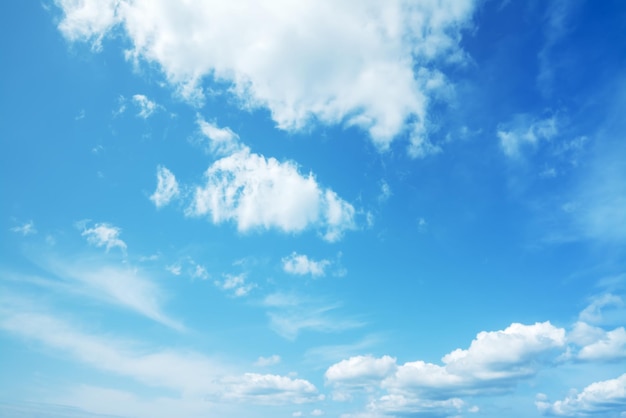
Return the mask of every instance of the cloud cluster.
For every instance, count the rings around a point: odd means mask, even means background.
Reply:
[[[294,252],[292,254],[282,259],[283,269],[286,273],[297,275],[310,275],[314,277],[325,276],[325,270],[331,263],[330,261],[325,259],[317,261],[309,258],[305,255]]]
[[[592,383],[583,389],[580,393],[573,391],[565,399],[550,403],[544,394],[539,394],[536,402],[537,408],[546,415],[572,417],[586,417],[590,416],[605,417],[618,417],[616,411],[626,411],[626,373],[616,378]],[[618,416],[625,416],[623,412]]]
[[[368,387],[382,394],[368,406],[374,411],[393,414],[442,413],[457,413],[464,408],[471,408],[461,398],[465,396],[495,394],[511,390],[519,380],[529,378],[536,374],[542,364],[553,361],[556,353],[566,345],[565,330],[546,322],[530,325],[514,324],[501,331],[479,333],[467,349],[458,349],[444,356],[441,365],[419,361],[397,364],[394,358],[387,356],[376,358],[369,356],[356,356],[332,365],[326,372],[326,380],[335,389],[334,398],[340,400],[350,398],[352,392]]]
[[[437,63],[461,63],[466,60],[460,44],[463,29],[470,25],[475,6],[474,0],[447,0],[412,2],[397,0],[382,2],[372,0],[342,3],[329,1],[271,2],[250,1],[233,3],[193,1],[182,4],[171,0],[106,1],[86,0],[82,1],[56,0],[63,14],[58,28],[70,41],[87,41],[99,48],[104,37],[117,27],[128,37],[131,47],[127,54],[130,59],[157,64],[180,94],[192,101],[203,101],[202,82],[207,79],[216,81],[239,99],[242,107],[266,107],[279,128],[292,131],[304,128],[312,122],[333,125],[356,126],[366,131],[374,143],[384,151],[397,136],[408,132],[411,143],[410,153],[417,156],[438,151],[427,139],[428,104],[439,92],[450,88],[445,75],[434,68]]]
[[[283,162],[254,153],[239,142],[237,135],[228,128],[223,128],[199,119],[200,131],[209,139],[209,148],[215,153],[223,156],[211,164],[204,174],[204,184],[194,187],[186,212],[187,216],[208,217],[213,223],[234,222],[240,231],[277,229],[289,233],[297,233],[314,226],[320,230],[323,239],[332,242],[341,239],[345,231],[355,228],[355,209],[351,204],[342,199],[332,190],[319,185],[312,173],[305,175],[300,173],[297,165],[290,161]],[[157,207],[161,207],[180,194],[178,183],[171,171],[164,167],[159,167],[157,171],[157,189],[151,198]]]

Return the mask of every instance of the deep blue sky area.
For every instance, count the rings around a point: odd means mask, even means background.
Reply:
[[[322,416],[348,418],[419,417],[625,417],[626,413],[626,5],[623,1],[443,0],[332,2],[120,0],[46,0],[39,2],[5,2],[0,5],[0,195],[0,415],[4,417],[291,417]]]

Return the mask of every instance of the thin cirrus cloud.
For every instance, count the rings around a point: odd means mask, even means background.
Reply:
[[[250,2],[244,5],[219,2],[187,2],[184,6],[170,0],[148,1],[82,1],[57,0],[62,13],[59,28],[68,40],[90,42],[98,50],[107,35],[123,31],[133,46],[126,52],[129,59],[158,64],[171,84],[185,97],[193,102],[201,102],[204,97],[200,85],[207,78],[233,86],[228,91],[239,99],[243,107],[267,107],[278,127],[290,131],[302,129],[314,121],[326,125],[356,126],[368,132],[370,139],[383,151],[397,137],[408,132],[410,142],[409,153],[416,157],[440,151],[427,137],[428,105],[444,90],[450,90],[450,83],[442,72],[434,69],[436,63],[461,64],[467,60],[460,45],[463,29],[470,27],[476,2],[470,0],[409,3],[400,1],[382,3],[374,1],[347,3],[306,1],[296,3]]]
[[[3,297],[2,309],[0,309],[0,330],[41,343],[66,355],[79,362],[103,371],[131,378],[149,386],[167,388],[187,397],[214,398],[227,402],[243,402],[257,404],[297,404],[318,400],[320,396],[315,386],[304,379],[294,379],[286,376],[249,373],[240,374],[197,352],[161,348],[156,350],[143,347],[136,341],[126,340],[107,335],[106,337],[83,331],[78,326],[49,313],[42,313],[40,309],[36,311]]]
[[[149,277],[139,269],[125,265],[121,266],[96,258],[81,257],[81,261],[71,262],[59,258],[51,259],[41,263],[42,267],[57,277],[64,283],[73,283],[73,291],[132,311],[176,330],[185,331],[185,326],[165,313],[162,306],[166,296],[163,290]]]
[[[524,147],[529,146],[536,146],[541,141],[549,140],[556,136],[559,132],[557,120],[555,116],[543,119],[531,119],[529,115],[517,115],[514,119],[506,124],[503,124],[498,127],[497,134],[502,150],[508,157],[515,158],[520,156]]]
[[[218,153],[230,153],[214,162],[205,172],[205,183],[195,187],[185,213],[193,217],[207,217],[215,224],[234,222],[240,232],[275,229],[289,233],[297,233],[314,226],[318,228],[323,239],[332,242],[340,240],[346,230],[355,229],[355,210],[353,206],[341,198],[332,190],[319,185],[312,173],[302,176],[297,165],[290,161],[283,162],[251,152],[249,147],[240,144],[237,135],[227,128],[221,128],[199,118],[198,122],[201,131],[209,141],[209,148]],[[163,207],[179,194],[178,182],[170,170],[161,166],[157,170],[157,189],[151,198],[157,207]]]

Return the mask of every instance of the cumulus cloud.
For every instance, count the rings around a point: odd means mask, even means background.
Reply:
[[[608,417],[624,416],[623,411],[626,411],[626,373],[617,378],[593,383],[586,387],[579,393],[574,390],[565,399],[550,403],[547,399],[545,395],[539,395],[536,404],[537,408],[546,415],[573,417],[585,417],[589,416]]]
[[[323,395],[318,394],[316,387],[308,381],[303,379],[294,379],[289,377],[269,374],[245,373],[243,376],[224,379],[222,382],[224,386],[222,398],[227,401],[275,405],[279,404],[294,403],[298,404],[316,401],[324,398]]]
[[[325,259],[317,261],[309,258],[305,255],[294,252],[289,256],[282,258],[283,270],[288,273],[296,275],[305,275],[309,274],[314,277],[325,276],[325,269],[331,264],[330,261]]]
[[[86,228],[82,231],[81,235],[86,237],[87,241],[91,244],[97,247],[106,247],[107,252],[112,248],[117,247],[124,251],[127,247],[126,243],[119,238],[121,232],[120,228],[107,223],[97,223],[91,228]]]
[[[293,162],[283,162],[252,153],[247,147],[235,153],[214,162],[205,173],[205,184],[195,188],[192,202],[186,213],[191,216],[207,216],[216,224],[228,221],[234,221],[240,231],[276,228],[285,232],[300,232],[311,226],[320,226],[323,238],[328,241],[336,241],[341,238],[345,230],[354,228],[355,209],[352,205],[338,197],[334,191],[321,188],[312,174],[301,175]]]
[[[305,128],[312,122],[330,125],[356,126],[368,132],[373,142],[381,149],[386,149],[394,138],[408,131],[414,156],[438,151],[427,139],[427,114],[430,101],[450,86],[444,74],[432,69],[438,62],[459,63],[466,61],[460,43],[463,29],[469,25],[475,8],[475,0],[426,1],[414,3],[397,0],[384,2],[370,1],[347,3],[309,1],[294,3],[251,2],[234,4],[219,2],[188,2],[183,5],[171,0],[147,0],[87,1],[57,0],[63,14],[59,28],[67,39],[89,41],[95,46],[116,26],[125,32],[132,44],[127,57],[159,65],[169,81],[185,98],[198,102],[203,100],[202,84],[204,80],[213,80],[227,87],[229,92],[238,98],[243,107],[266,107],[279,128],[292,131]]]
[[[614,361],[626,358],[626,331],[624,327],[620,327],[608,332],[603,332],[601,336],[595,341],[582,347],[578,354],[578,358],[582,360],[595,360]]]
[[[538,120],[533,120],[527,115],[519,115],[512,121],[498,127],[497,135],[499,139],[502,150],[508,157],[518,157],[521,152],[521,148],[527,145],[532,146],[536,146],[540,140],[550,140],[558,134],[558,125],[555,117]]]
[[[360,386],[368,384],[374,381],[380,381],[395,372],[397,368],[396,359],[386,355],[380,358],[376,358],[370,355],[365,356],[356,356],[339,362],[328,368],[325,374],[326,381],[336,384],[340,383]]]
[[[171,202],[171,200],[179,196],[180,192],[178,183],[174,175],[170,170],[163,166],[157,166],[157,187],[154,193],[150,196],[150,200],[152,200],[157,208],[163,207]]]
[[[467,349],[456,349],[442,358],[443,365],[417,361],[397,365],[395,359],[385,356],[377,359],[369,356],[356,356],[333,365],[326,371],[326,379],[339,392],[340,398],[350,398],[345,393],[363,386],[363,382],[369,380],[370,390],[377,387],[384,394],[370,404],[372,411],[395,414],[424,413],[450,414],[468,406],[460,398],[465,396],[495,394],[511,390],[519,380],[531,377],[536,374],[541,365],[553,361],[555,352],[565,348],[565,330],[555,327],[548,322],[531,325],[513,324],[502,331],[480,332]]]

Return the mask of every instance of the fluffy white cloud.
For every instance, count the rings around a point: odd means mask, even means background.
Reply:
[[[389,356],[384,356],[380,358],[376,358],[370,355],[365,356],[356,356],[340,362],[333,365],[326,371],[325,376],[328,382],[334,384],[339,383],[361,385],[365,383],[378,380],[379,381],[396,371],[397,367],[396,363],[396,359]]]
[[[626,358],[626,330],[623,326],[607,332],[601,330],[602,334],[596,336],[594,341],[582,347],[578,353],[577,357],[581,360],[591,361],[595,360],[612,361]]]
[[[224,379],[222,382],[224,386],[222,394],[222,399],[230,401],[251,403],[268,404],[305,403],[323,399],[323,395],[319,395],[315,386],[306,380],[302,379],[293,379],[289,377],[269,374],[246,373],[243,376]]]
[[[145,95],[139,94],[135,94],[132,98],[134,104],[138,107],[139,111],[137,115],[138,116],[144,119],[146,119],[152,115],[156,110],[161,107],[155,102],[149,99]]]
[[[117,24],[132,41],[127,57],[157,64],[180,93],[191,99],[203,100],[202,79],[212,79],[224,84],[244,107],[266,107],[280,129],[298,130],[313,122],[359,127],[367,131],[374,143],[385,150],[394,138],[407,131],[412,142],[411,153],[416,156],[438,150],[426,139],[428,103],[439,91],[449,89],[445,76],[432,68],[439,62],[464,62],[464,54],[459,45],[462,31],[470,22],[476,2],[472,0],[446,0],[411,2],[401,0],[345,2],[324,1],[284,2],[245,2],[192,1],[182,4],[171,0],[99,1],[57,0],[64,14],[59,27],[67,39],[92,41],[95,46]]]
[[[330,265],[330,261],[325,259],[317,261],[309,258],[305,255],[299,254],[294,251],[291,255],[282,259],[283,266],[283,270],[288,273],[296,275],[305,275],[309,274],[315,277],[325,275],[325,269]]]
[[[190,216],[209,216],[214,223],[234,221],[240,231],[277,228],[285,232],[299,232],[311,226],[316,225],[323,229],[323,238],[329,241],[339,240],[345,230],[353,228],[355,211],[353,206],[338,197],[336,193],[328,189],[321,189],[312,174],[304,176],[299,173],[296,165],[291,162],[283,162],[252,153],[247,147],[235,153],[214,162],[205,173],[206,185],[196,187],[191,205],[186,212]]]
[[[526,145],[535,145],[541,140],[549,140],[558,134],[558,130],[556,117],[553,117],[540,120],[532,120],[526,115],[518,115],[512,122],[498,127],[497,135],[500,141],[501,148],[506,155],[510,157],[518,157],[520,154],[520,148]]]
[[[584,388],[582,392],[578,393],[574,391],[564,399],[551,403],[543,395],[539,396],[536,404],[539,410],[547,415],[574,417],[585,417],[589,416],[608,417],[613,417],[624,416],[624,411],[626,411],[626,373],[617,378],[593,383]]]
[[[357,389],[364,381],[368,381],[369,391],[377,389],[384,393],[369,404],[372,411],[387,414],[407,414],[428,413],[433,415],[457,413],[467,405],[459,398],[465,396],[494,394],[511,390],[519,380],[533,376],[542,364],[553,361],[555,352],[565,347],[565,330],[555,327],[548,322],[531,325],[514,324],[501,331],[479,333],[466,350],[458,349],[442,357],[443,366],[418,360],[397,365],[395,359],[385,356],[377,359],[369,356],[356,356],[333,365],[326,371],[326,378],[338,393],[338,399],[347,399],[346,391]]]
[[[106,223],[97,223],[91,228],[86,228],[82,231],[81,235],[86,237],[88,242],[97,247],[106,247],[107,252],[112,248],[117,247],[124,251],[127,248],[126,243],[119,238],[121,231],[121,229],[110,224]]]
[[[168,168],[161,166],[157,166],[157,187],[154,193],[150,196],[150,200],[152,200],[157,208],[165,206],[173,199],[179,196],[180,192],[178,183],[173,173]]]

